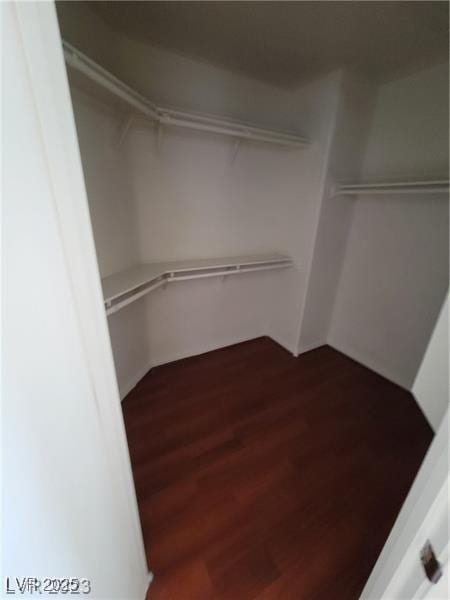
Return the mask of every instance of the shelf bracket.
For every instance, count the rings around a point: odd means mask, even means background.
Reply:
[[[332,183],[329,188],[329,197],[331,198],[335,198],[338,194],[339,190],[339,186],[335,183]]]
[[[130,128],[133,122],[134,118],[134,114],[130,113],[127,118],[123,121],[122,126],[121,126],[118,138],[118,147],[121,147]]]
[[[234,145],[231,161],[231,164],[234,164],[236,158],[238,154],[242,141],[243,141],[242,138],[237,138]]]
[[[250,133],[248,129],[244,128],[243,130],[242,128],[242,137],[237,138],[234,147],[231,163],[232,164],[234,163],[241,146],[242,143],[245,138],[249,138],[250,137]]]
[[[163,124],[161,120],[158,120],[157,126],[156,145],[157,152],[161,151],[164,135],[164,131]]]

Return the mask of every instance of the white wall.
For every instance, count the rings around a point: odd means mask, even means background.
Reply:
[[[159,290],[108,319],[122,394],[152,365],[268,333],[294,354],[327,342],[398,383],[410,389],[447,285],[447,205],[442,196],[331,198],[331,184],[345,179],[444,175],[447,162],[447,74],[444,65],[380,87],[378,97],[373,85],[357,77],[338,73],[299,90],[284,90],[108,32],[112,45],[104,59],[119,76],[158,102],[298,131],[312,138],[312,148],[299,151],[245,143],[232,164],[234,142],[220,136],[165,128],[162,147],[157,149],[156,133],[150,124],[136,121],[120,150],[113,143],[121,122],[101,114],[102,108],[78,96],[76,114],[102,276],[117,271],[137,259],[145,261],[277,251],[289,253],[295,260],[295,270],[250,276],[246,281],[204,281]],[[69,13],[60,5],[64,36],[87,53],[100,58],[106,47],[83,32],[88,19],[97,20],[84,5],[71,6]]]
[[[143,598],[148,578],[142,542],[137,529],[137,509],[126,503],[133,493],[123,425],[107,337],[83,184],[54,6],[50,3],[2,3],[3,86],[9,92],[3,96],[3,240],[2,466],[2,576],[15,577],[74,577],[91,579],[91,598]],[[98,380],[111,381],[107,412]],[[94,315],[91,344],[85,335],[86,315]],[[80,252],[73,252],[78,233],[82,240]],[[124,464],[128,469],[128,489],[122,477]],[[74,220],[68,224],[67,215],[73,209]]]
[[[73,103],[82,158],[85,181],[90,197],[95,198],[89,205],[100,271],[103,277],[131,266],[140,260],[133,203],[131,202],[132,190],[125,155],[118,144],[120,125],[120,116],[80,92],[75,91]]]
[[[366,142],[373,111],[376,89],[374,84],[349,73],[342,73],[339,91],[339,101],[335,107],[331,132],[331,140],[327,165],[326,181],[323,190],[318,227],[314,245],[314,252],[305,305],[301,323],[299,346],[301,352],[327,343],[330,322],[350,228],[355,200],[351,197],[333,197],[333,188],[339,182],[349,180],[357,181],[360,176]]]
[[[311,149],[298,151],[257,144],[243,144],[235,160],[231,162],[234,142],[224,137],[173,130],[165,130],[162,146],[158,151],[154,129],[145,124],[138,124],[131,130],[125,144],[132,195],[125,200],[134,217],[141,261],[277,252],[289,254],[295,260],[295,270],[250,275],[233,279],[185,283],[157,291],[141,301],[146,308],[146,319],[117,314],[109,320],[121,388],[126,390],[136,378],[123,364],[121,356],[131,364],[128,353],[123,351],[124,329],[120,324],[122,320],[128,323],[127,334],[130,338],[130,322],[133,321],[136,340],[142,339],[142,322],[148,327],[148,355],[142,352],[137,372],[142,373],[147,367],[269,333],[291,351],[296,352],[300,311],[305,292],[326,158],[326,146],[330,123],[328,116],[332,103],[336,101],[337,80],[333,77],[297,95],[300,115],[304,104],[304,122],[312,123],[309,95],[315,98],[322,117]],[[126,311],[141,313],[142,308],[131,305]],[[97,204],[96,193],[90,193],[91,204]]]
[[[443,195],[411,195],[361,196],[356,199],[328,339],[333,346],[406,388],[411,387],[448,287],[448,199]],[[418,177],[440,174],[447,178],[448,148],[448,73],[445,66],[434,68],[382,86],[379,91],[363,167],[363,176],[367,178]]]
[[[448,172],[448,113],[449,85],[448,62],[419,72],[410,76],[382,86],[379,91],[377,104],[363,166],[365,179],[374,178],[428,177],[432,175],[445,176]]]
[[[272,252],[286,253],[295,259],[296,270],[254,276],[246,281],[228,280],[227,286],[242,290],[240,296],[234,296],[234,306],[220,297],[228,287],[211,281],[195,286],[198,291],[190,316],[186,313],[189,301],[187,295],[183,318],[195,319],[197,333],[186,347],[178,335],[173,335],[173,357],[243,339],[247,332],[253,336],[269,333],[292,351],[296,351],[300,307],[303,300],[318,211],[318,202],[325,163],[330,107],[336,100],[337,80],[332,77],[297,93],[297,111],[309,126],[315,121],[314,142],[310,149],[297,151],[260,144],[243,144],[235,161],[231,163],[234,141],[222,137],[174,130],[166,131],[162,148],[156,151],[155,133],[147,127],[135,128],[128,139],[130,172],[133,185],[141,257],[143,261]],[[202,336],[204,311],[213,306],[217,307],[209,318],[208,330],[215,319],[228,329],[221,337]],[[243,313],[252,315],[250,322],[259,323],[257,327],[244,327]],[[178,308],[169,321],[176,327],[180,319]],[[187,286],[179,286],[175,293],[181,298]],[[205,297],[203,289],[216,290],[214,295]],[[311,98],[315,98],[315,114],[311,109]],[[263,305],[269,301],[270,313]],[[199,311],[199,303],[204,302],[204,309]],[[151,321],[158,321],[157,314]]]
[[[126,261],[134,255],[133,243],[138,242],[139,261],[150,261],[274,252],[287,253],[295,259],[295,270],[255,274],[226,279],[186,282],[160,289],[109,318],[110,330],[121,394],[125,394],[151,366],[262,335],[271,335],[292,352],[297,350],[300,311],[304,299],[325,172],[333,105],[337,103],[338,75],[333,75],[301,90],[285,91],[120,37],[116,73],[126,72],[128,80],[153,98],[172,105],[200,109],[279,127],[288,125],[311,136],[313,143],[311,149],[297,150],[244,142],[233,163],[234,141],[222,136],[165,128],[162,146],[158,149],[155,129],[148,123],[136,120],[120,150],[113,142],[121,121],[112,124],[106,110],[80,94],[74,94],[77,125],[102,276],[124,268],[126,260],[119,258],[127,246]],[[180,84],[180,73],[189,78]]]
[[[436,432],[449,405],[449,303],[447,294],[444,304],[441,310],[425,354],[413,386],[413,394]]]

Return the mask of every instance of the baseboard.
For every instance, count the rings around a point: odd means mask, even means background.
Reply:
[[[305,353],[319,348],[327,344],[327,342],[325,341],[319,341],[321,342],[317,342],[305,345],[299,346],[297,355],[300,355]]]
[[[382,366],[376,363],[369,358],[363,356],[341,343],[336,343],[333,341],[319,342],[294,348],[281,337],[266,334],[267,336],[286,350],[295,357],[320,347],[326,344],[352,359],[382,376],[392,382],[410,392],[410,386],[405,381]],[[121,402],[125,397],[153,367],[195,356],[255,339],[262,336],[244,336],[228,340],[219,344],[208,344],[195,349],[191,349],[187,351],[168,353],[150,361],[144,366],[132,377],[119,388]]]
[[[302,346],[297,349],[293,349],[291,345],[282,338],[275,335],[267,335],[270,339],[282,347],[295,357],[320,347],[327,344],[334,349],[359,363],[406,390],[410,392],[410,385],[384,367],[377,364],[369,358],[363,356],[341,343],[335,343],[334,341],[320,342]],[[131,378],[124,384],[119,387],[120,396],[121,402],[127,395],[152,368],[158,366],[186,358],[195,356],[255,339],[262,336],[244,336],[240,338],[235,338],[219,344],[208,344],[196,349],[190,349],[189,351],[168,353],[150,361],[143,367]]]
[[[244,336],[223,341],[219,343],[206,344],[196,348],[192,348],[181,352],[170,352],[155,358],[152,363],[153,368],[154,367],[184,359],[196,356],[245,342],[265,336],[262,332],[260,335]]]
[[[267,337],[268,337],[281,346],[289,352],[295,357],[297,357],[302,354],[309,351],[316,349],[324,345],[326,345],[327,341],[322,341],[314,343],[308,345],[304,345],[297,348],[288,343],[282,338],[275,335],[269,335],[268,333]]]
[[[245,336],[224,341],[223,343],[207,344],[199,347],[181,352],[170,352],[152,359],[124,384],[119,386],[120,399],[122,401],[125,397],[139,382],[152,368],[187,358],[198,356],[202,354],[248,341],[264,336],[263,332],[261,335]],[[273,340],[284,347],[286,347],[276,340]]]
[[[137,371],[135,375],[122,385],[119,385],[119,391],[121,402],[125,397],[139,382],[148,372],[152,368],[153,364],[150,360],[146,365]]]
[[[270,334],[266,334],[266,337],[268,337],[273,341],[282,347],[295,357],[299,356],[295,348],[293,348],[291,344],[287,343],[282,337],[279,337],[275,335]]]
[[[245,336],[228,340],[219,344],[208,344],[195,349],[191,349],[188,351],[168,353],[155,358],[150,361],[143,367],[131,378],[124,384],[119,387],[121,402],[125,397],[153,367],[155,367],[202,354],[248,341],[264,336],[269,338],[287,351],[295,357],[303,353],[314,349],[323,345],[323,343],[313,344],[307,347],[301,347],[298,351],[294,348],[282,338],[275,335],[263,334],[254,336]]]
[[[148,573],[148,577],[146,579],[145,589],[143,594],[141,597],[142,599],[146,599],[147,598],[148,590],[153,580],[153,574],[151,571]]]
[[[397,375],[393,373],[388,369],[372,360],[370,357],[364,356],[345,345],[341,343],[336,343],[333,341],[328,341],[327,344],[332,348],[364,366],[402,388],[410,392],[412,387],[407,382]]]

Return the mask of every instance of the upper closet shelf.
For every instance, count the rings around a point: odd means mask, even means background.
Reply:
[[[334,196],[343,195],[378,194],[383,194],[440,193],[449,193],[449,180],[428,180],[426,181],[409,181],[383,182],[344,184],[339,185],[335,192]]]
[[[308,145],[309,141],[304,137],[262,128],[237,122],[232,120],[182,111],[178,111],[156,105],[145,97],[131,88],[71,45],[63,41],[64,56],[67,64],[70,68],[70,80],[76,86],[99,96],[104,100],[136,113],[140,114],[162,125],[181,127],[200,130],[234,137],[241,141],[245,139],[294,147],[303,147]]]
[[[105,307],[108,315],[117,311],[165,283],[183,280],[219,276],[227,276],[235,274],[243,274],[249,272],[285,268],[293,265],[292,260],[286,256],[273,254],[271,255],[247,256],[230,257],[200,260],[142,264],[102,279],[102,283]]]

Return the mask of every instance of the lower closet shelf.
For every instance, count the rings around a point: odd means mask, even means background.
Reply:
[[[258,271],[291,267],[294,263],[290,257],[277,254],[269,255],[242,256],[184,261],[141,264],[102,279],[104,300],[107,316],[117,311],[162,285],[170,282],[217,276],[226,276]]]

